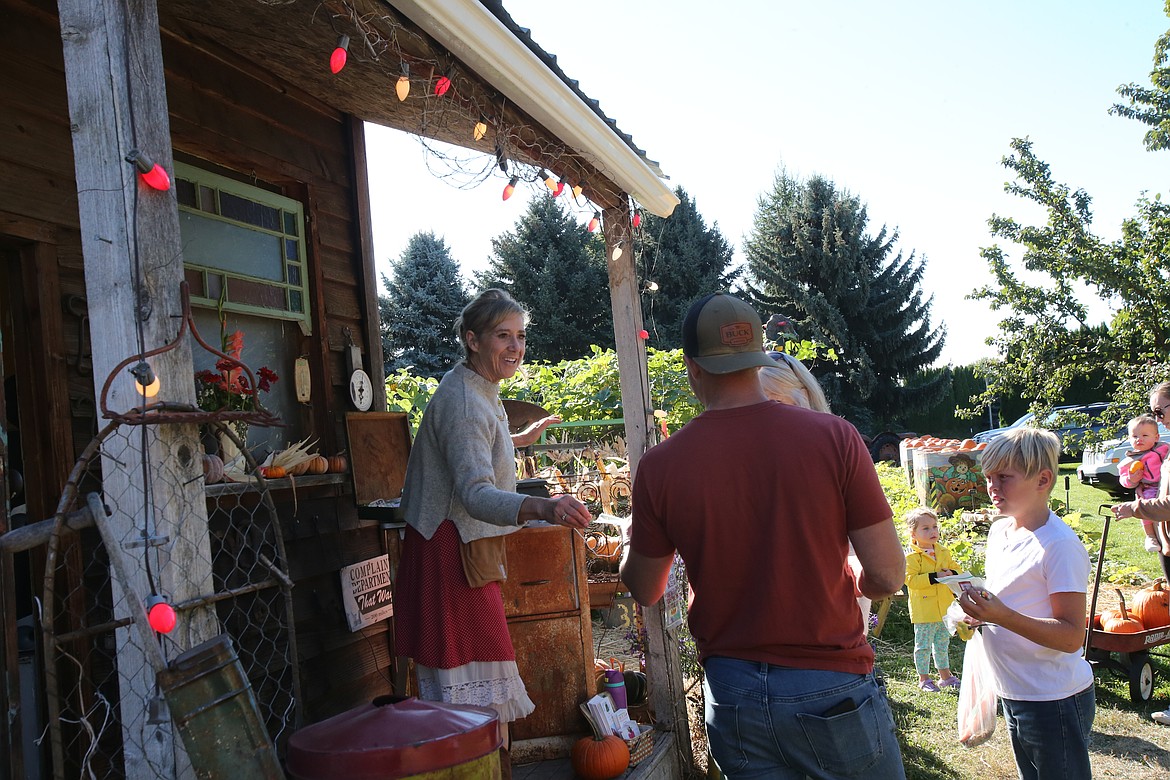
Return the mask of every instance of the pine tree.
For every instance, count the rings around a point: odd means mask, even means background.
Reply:
[[[651,335],[651,345],[661,349],[681,348],[681,325],[687,311],[694,300],[710,293],[727,290],[737,273],[728,271],[733,259],[733,250],[715,224],[708,228],[697,208],[695,201],[680,187],[675,190],[680,202],[669,218],[664,219],[652,214],[645,214],[638,236],[639,240],[638,270],[640,278],[646,280],[642,294],[642,311],[647,330]],[[652,282],[658,289],[645,289]]]
[[[415,374],[434,377],[441,376],[463,356],[452,326],[469,300],[458,267],[443,239],[430,232],[421,232],[412,236],[400,258],[392,263],[392,277],[381,276],[387,295],[378,296],[385,367],[388,373],[410,366]]]
[[[527,337],[527,359],[556,362],[589,356],[591,344],[610,349],[615,345],[607,271],[601,240],[576,221],[551,197],[539,194],[530,201],[527,212],[519,221],[514,232],[492,239],[493,255],[486,270],[475,278],[480,288],[497,287],[504,289],[529,310],[531,317]]]
[[[838,361],[813,366],[835,410],[862,428],[884,427],[905,416],[934,405],[949,391],[949,375],[945,372],[926,381],[907,381],[934,362],[941,352],[946,331],[930,324],[931,298],[924,299],[921,289],[923,261],[894,249],[899,235],[883,228],[875,235],[867,234],[867,210],[858,197],[837,189],[833,182],[817,175],[802,183],[782,172],[777,176],[771,193],[760,200],[751,235],[746,242],[747,273],[744,292],[765,319],[773,312],[784,312],[804,339],[810,338],[836,350]]]

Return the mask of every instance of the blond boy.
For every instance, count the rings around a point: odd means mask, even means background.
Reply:
[[[1049,509],[1049,498],[1056,481],[1060,441],[1052,432],[1026,426],[1006,433],[994,440],[983,453],[982,464],[992,502],[1003,516],[992,525],[987,542],[985,591],[968,590],[958,599],[966,614],[984,624],[982,632],[995,687],[1001,701],[1021,780],[1088,780],[1092,777],[1087,744],[1096,708],[1093,671],[1080,652],[1085,630],[1087,585],[1090,568],[1088,554],[1073,530]]]

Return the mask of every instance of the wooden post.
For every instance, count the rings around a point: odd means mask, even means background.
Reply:
[[[650,445],[650,433],[653,423],[645,341],[638,335],[643,325],[629,211],[624,207],[604,209],[606,252],[625,425],[627,451],[632,482],[641,456]],[[677,631],[668,631],[665,624],[663,602],[643,609],[642,614],[648,640],[646,659],[652,707],[663,730],[672,733],[684,771],[693,765],[689,722],[677,641]],[[615,251],[618,247],[622,250],[615,260]]]
[[[649,445],[649,433],[653,418],[653,411],[651,407],[645,342],[638,336],[643,324],[629,212],[623,208],[605,208],[603,214],[610,293],[624,417],[627,451],[632,477],[638,461]],[[615,250],[621,248],[620,256],[615,259]]]
[[[58,0],[75,164],[87,295],[93,343],[93,373],[97,398],[110,371],[125,358],[174,340],[179,327],[182,254],[174,189],[162,192],[147,188],[125,156],[135,147],[174,174],[156,0]],[[103,498],[113,512],[109,519],[112,536],[120,541],[131,582],[121,583],[143,597],[152,594],[144,566],[148,555],[158,589],[175,603],[211,591],[211,562],[201,470],[201,450],[195,425],[146,425],[108,438],[102,449]],[[147,713],[158,706],[154,671],[134,630],[122,629],[116,634],[126,778],[190,777],[191,769],[168,721],[149,723]],[[194,403],[193,369],[189,344],[184,343],[151,362],[166,401]],[[184,612],[171,638],[181,651],[220,633],[213,609]],[[112,411],[123,412],[143,404],[130,376],[124,372],[112,384],[107,403]],[[114,605],[119,618],[128,616],[126,599]]]

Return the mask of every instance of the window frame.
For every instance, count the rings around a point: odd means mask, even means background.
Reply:
[[[175,161],[175,177],[195,186],[195,206],[177,203],[180,212],[274,237],[281,241],[281,281],[235,272],[228,268],[191,262],[184,257],[184,273],[196,272],[201,275],[203,292],[211,289],[210,276],[222,277],[222,289],[226,295],[232,279],[282,289],[286,308],[282,310],[253,304],[234,302],[226,298],[222,301],[192,292],[190,298],[192,306],[295,322],[300,325],[303,335],[312,335],[312,317],[307,254],[305,205],[300,201],[184,163]],[[220,214],[219,193],[224,193],[278,210],[281,230],[273,230]],[[217,201],[213,211],[203,209],[204,188],[212,190]],[[294,236],[284,231],[287,214],[293,214],[298,233]],[[300,284],[289,282],[289,266],[297,267],[300,274]],[[286,241],[296,241],[297,259],[289,259]],[[292,298],[298,292],[301,300],[301,311],[292,311]]]

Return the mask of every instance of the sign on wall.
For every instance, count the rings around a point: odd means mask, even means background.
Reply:
[[[350,631],[356,631],[392,616],[393,610],[389,558],[384,555],[344,567],[340,571],[344,608]]]

